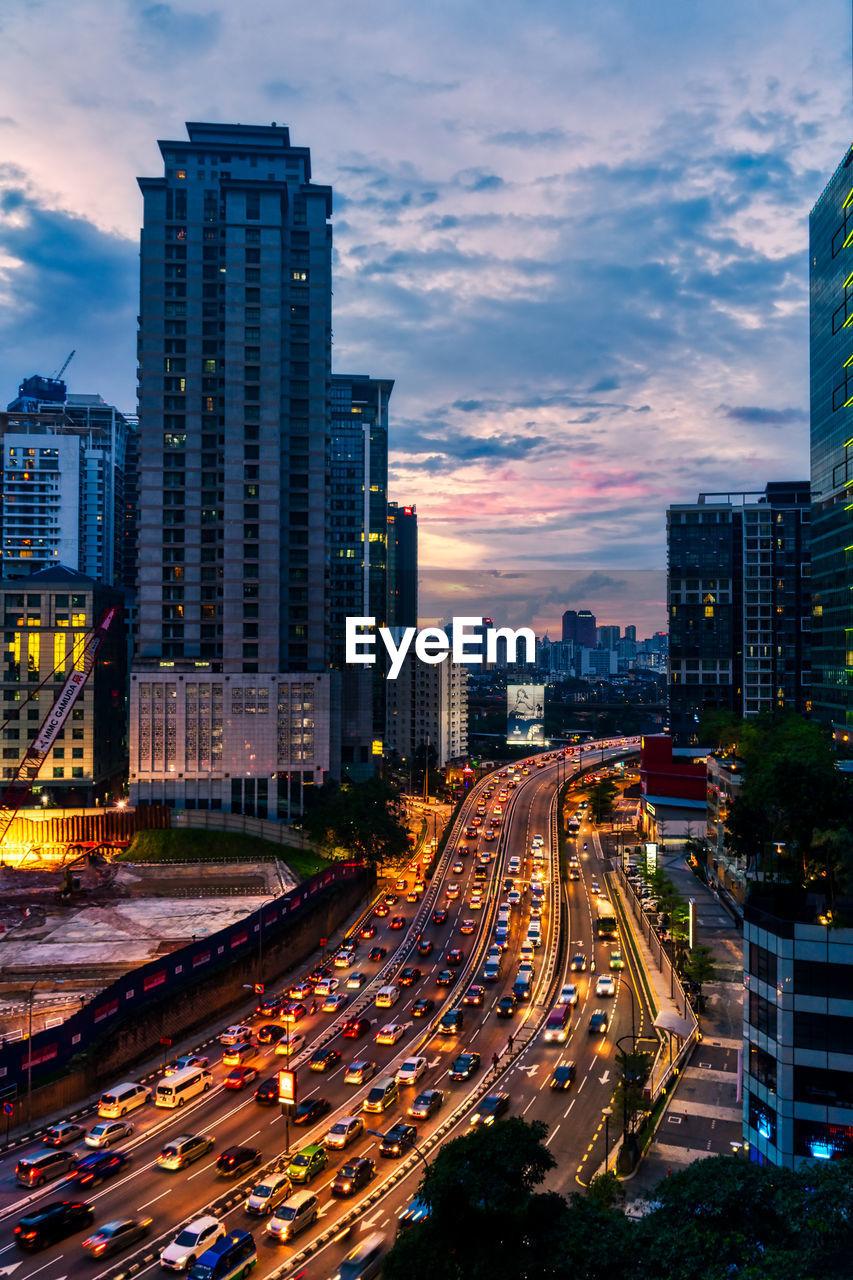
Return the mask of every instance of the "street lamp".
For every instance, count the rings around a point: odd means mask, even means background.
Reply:
[[[609,1155],[609,1120],[613,1113],[612,1107],[608,1106],[603,1109],[605,1128],[605,1173],[608,1173]]]

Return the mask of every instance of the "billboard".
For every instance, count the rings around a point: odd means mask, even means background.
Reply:
[[[507,688],[507,744],[538,744],[544,742],[544,710],[545,686],[530,684],[509,684]]]

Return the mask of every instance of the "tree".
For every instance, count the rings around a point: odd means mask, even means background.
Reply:
[[[716,976],[715,962],[711,948],[705,945],[701,945],[693,948],[684,967],[684,975],[697,985],[701,997],[701,989],[703,984],[714,980]]]
[[[320,791],[306,814],[304,825],[310,837],[331,850],[340,850],[346,856],[354,857],[376,867],[383,865],[397,866],[407,859],[409,854],[408,835],[403,820],[403,807],[398,789],[381,778],[374,777],[360,783],[326,784]]]
[[[595,823],[600,823],[612,814],[613,808],[613,802],[618,789],[615,783],[609,779],[602,779],[591,786],[589,790],[589,803]]]

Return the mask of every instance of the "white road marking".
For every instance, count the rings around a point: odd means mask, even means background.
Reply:
[[[573,1099],[564,1114],[564,1119],[568,1118],[568,1115],[572,1108],[575,1104],[576,1099]]]
[[[170,1188],[153,1199],[138,1207],[138,1212],[168,1195],[172,1193]]]
[[[560,1128],[560,1124],[558,1123],[554,1130],[550,1133],[548,1137],[545,1141],[545,1145],[549,1145],[552,1140],[556,1135]]]

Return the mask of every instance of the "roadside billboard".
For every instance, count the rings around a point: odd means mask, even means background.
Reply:
[[[530,684],[509,684],[507,688],[507,744],[535,744],[544,742],[544,712],[545,686]]]

